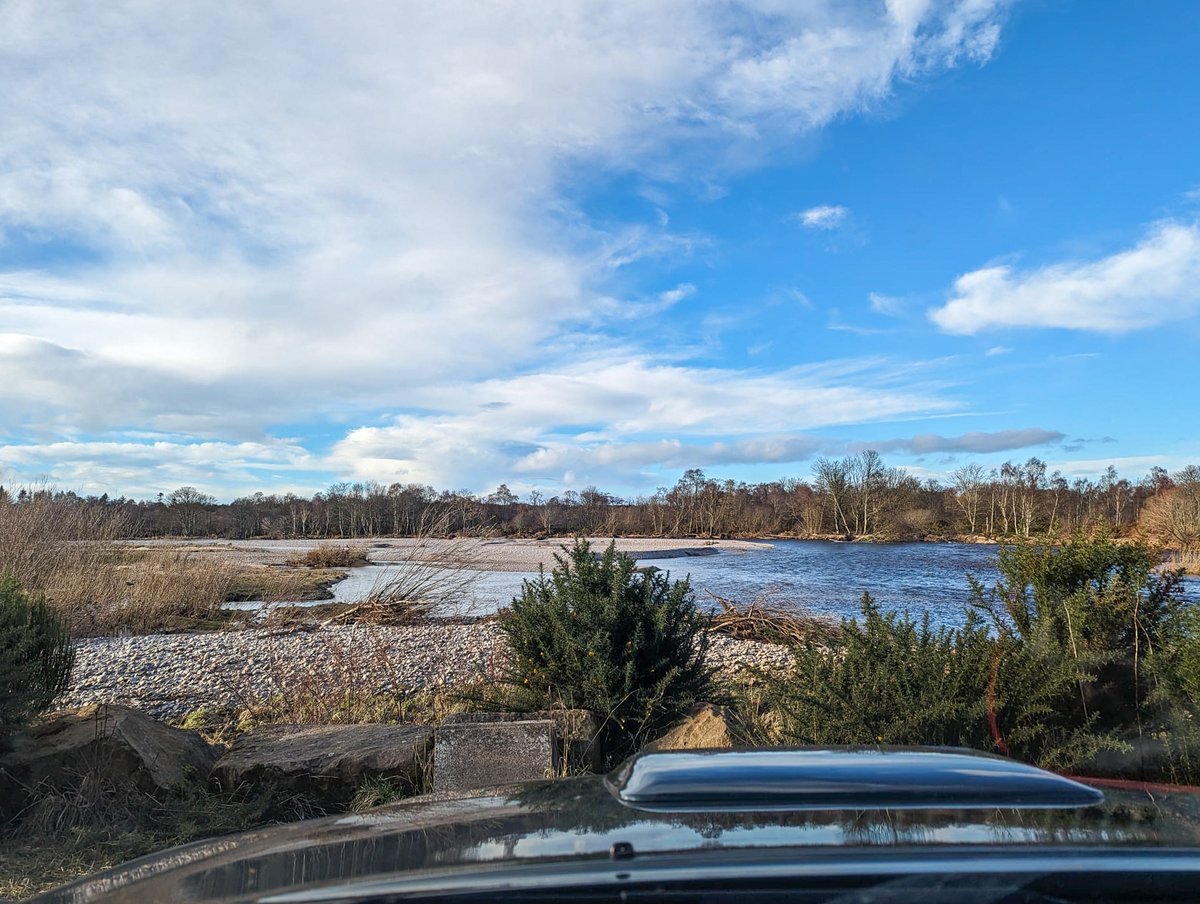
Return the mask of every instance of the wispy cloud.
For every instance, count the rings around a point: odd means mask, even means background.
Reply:
[[[872,361],[846,362],[769,374],[635,362],[592,360],[563,370],[437,390],[424,399],[435,414],[399,416],[390,426],[357,428],[333,449],[332,459],[341,471],[382,481],[417,481],[442,486],[477,485],[485,473],[520,474],[560,480],[620,485],[630,479],[630,468],[683,466],[691,454],[695,463],[797,460],[812,452],[818,442],[800,432],[840,424],[861,423],[949,411],[957,405],[929,391],[893,385],[894,373]]]
[[[987,267],[959,277],[954,286],[954,296],[946,305],[930,312],[931,319],[946,332],[968,334],[999,328],[1056,328],[1115,333],[1127,332],[1193,316],[1200,311],[1200,225],[1164,221],[1152,227],[1136,246],[1093,261],[1071,261],[1020,272],[1007,265]]]
[[[868,296],[871,309],[876,312],[888,316],[897,316],[903,313],[905,305],[903,300],[895,297],[882,294],[881,293],[871,292]]]
[[[985,352],[985,356],[990,357],[1000,356],[1012,353],[1013,349],[1006,346],[999,345],[988,348]]]
[[[818,205],[800,212],[795,215],[798,222],[806,228],[821,230],[832,230],[843,224],[849,215],[850,211],[847,207],[836,205]]]
[[[854,448],[871,448],[881,452],[903,452],[920,455],[940,452],[961,453],[993,453],[1062,442],[1066,437],[1065,433],[1037,428],[1026,428],[991,432],[975,432],[949,437],[933,434],[922,434],[907,438],[855,444]]]

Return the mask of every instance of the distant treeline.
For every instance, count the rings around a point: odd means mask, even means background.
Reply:
[[[974,536],[993,538],[1062,535],[1106,525],[1123,534],[1141,529],[1183,550],[1200,542],[1200,467],[1192,465],[1173,475],[1158,467],[1136,482],[1119,476],[1112,466],[1099,479],[1068,479],[1035,457],[989,470],[974,463],[956,470],[947,483],[919,479],[898,468],[887,466],[876,452],[868,451],[840,459],[818,458],[809,477],[751,484],[711,478],[699,469],[688,470],[676,484],[647,496],[624,500],[594,487],[548,496],[536,490],[521,499],[504,485],[485,497],[413,484],[337,483],[311,497],[257,493],[225,504],[187,485],[152,500],[98,497],[45,489],[8,491],[0,486],[0,504],[21,504],[50,494],[56,502],[101,508],[121,518],[123,534],[132,538],[168,536],[228,538],[358,538],[438,534],[527,536],[572,534],[662,536],[831,536],[893,539]]]

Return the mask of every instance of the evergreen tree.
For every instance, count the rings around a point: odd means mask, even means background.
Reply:
[[[666,574],[639,572],[632,558],[611,546],[597,559],[587,541],[577,540],[574,547],[555,557],[557,564],[550,575],[526,582],[501,625],[514,655],[508,680],[515,689],[514,705],[533,709],[559,706],[591,710],[603,717],[609,756],[618,759],[677,720],[689,707],[712,696],[712,670],[707,663],[706,618],[696,610],[687,580],[671,582]]]
[[[42,597],[28,595],[10,573],[0,576],[0,741],[48,707],[54,698],[67,689],[74,660],[74,651],[67,630]]]

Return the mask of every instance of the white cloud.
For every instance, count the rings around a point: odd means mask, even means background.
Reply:
[[[1000,356],[1008,354],[1012,352],[1012,348],[1000,345],[999,345],[988,348],[985,352],[985,356],[990,357]]]
[[[1166,222],[1155,225],[1135,247],[1096,260],[1064,262],[1021,272],[1007,266],[991,266],[965,274],[955,282],[953,298],[944,306],[930,312],[931,319],[945,332],[971,334],[990,329],[1032,327],[1072,329],[1114,333],[1127,332],[1193,316],[1200,310],[1200,225]]]
[[[318,464],[311,455],[297,444],[281,441],[254,443],[188,442],[175,437],[146,441],[67,441],[0,446],[0,474],[21,474],[26,481],[48,481],[51,485],[85,494],[122,493],[148,499],[160,492],[166,493],[182,485],[192,485],[227,498],[262,490],[281,494],[291,491],[311,493],[313,488],[299,475]]]
[[[655,180],[715,177],[830,121],[884,100],[897,80],[988,57],[1006,2],[889,3],[657,2],[636,4],[362,2],[335,9],[319,3],[104,4],[83,16],[66,0],[12,0],[0,14],[0,241],[12,261],[32,242],[37,253],[0,277],[0,422],[26,440],[161,429],[219,441],[265,440],[277,424],[336,414],[364,424],[441,386],[554,369],[567,336],[601,312],[646,318],[687,296],[685,284],[651,302],[614,295],[607,283],[615,270],[645,254],[684,254],[690,243],[667,234],[668,217],[628,231],[589,224],[567,199],[594,173],[642,171]],[[636,359],[640,342],[632,332],[612,340],[611,354]]]
[[[815,428],[949,411],[956,406],[931,392],[893,387],[895,376],[874,362],[841,362],[818,368],[798,368],[774,375],[661,365],[646,361],[622,362],[587,361],[571,369],[436,390],[423,399],[434,414],[401,416],[388,426],[358,428],[335,446],[331,457],[338,470],[374,480],[430,483],[436,486],[486,486],[484,475],[498,473],[582,484],[637,485],[632,472],[690,464],[796,460],[811,454],[817,442],[802,433]]]
[[[660,303],[665,307],[669,307],[674,305],[683,300],[693,296],[696,292],[696,285],[689,283],[683,283],[674,288],[660,293],[659,298]]]
[[[836,228],[844,222],[850,213],[849,209],[843,206],[831,205],[820,205],[802,211],[796,215],[798,222],[806,228],[822,230],[831,230]]]
[[[903,313],[904,309],[904,303],[902,299],[873,292],[868,294],[871,309],[876,312],[888,316],[897,316]]]

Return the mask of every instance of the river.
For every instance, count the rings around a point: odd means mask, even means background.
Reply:
[[[995,560],[998,547],[988,544],[924,543],[889,544],[778,540],[761,543],[762,549],[743,552],[724,551],[712,556],[657,559],[645,562],[669,572],[672,579],[689,577],[699,605],[713,606],[712,594],[744,603],[759,599],[786,606],[795,606],[814,614],[841,617],[857,614],[862,593],[868,591],[883,609],[930,613],[932,624],[960,625],[969,596],[967,573],[989,586],[996,580]],[[523,581],[536,578],[536,574],[517,572],[481,572],[470,592],[471,598],[445,615],[480,614],[494,611],[520,592]],[[376,582],[385,579],[390,566],[359,567],[333,589],[337,600],[354,601],[365,596]],[[1186,581],[1184,598],[1200,603],[1200,578]]]

